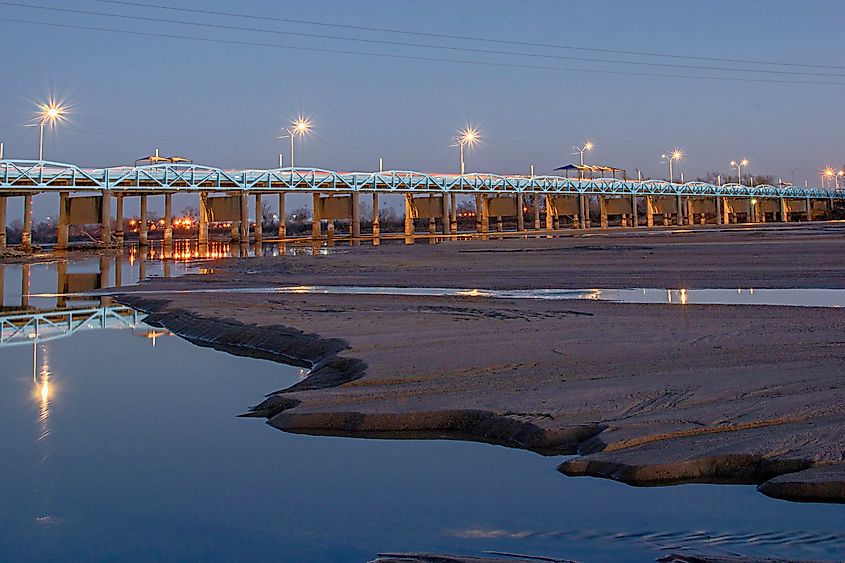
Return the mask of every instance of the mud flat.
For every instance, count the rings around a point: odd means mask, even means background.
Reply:
[[[357,436],[444,437],[489,441],[551,454],[579,454],[559,467],[564,474],[607,477],[635,485],[705,482],[757,484],[763,494],[796,501],[845,502],[845,313],[837,308],[707,305],[668,305],[462,297],[182,292],[197,289],[306,285],[504,288],[845,288],[845,227],[809,225],[800,227],[632,234],[616,233],[549,239],[455,242],[437,245],[352,247],[325,256],[240,259],[215,262],[213,274],[155,281],[123,294],[119,299],[151,314],[151,320],[203,345],[310,367],[313,374],[301,383],[267,397],[251,413],[288,432]]]

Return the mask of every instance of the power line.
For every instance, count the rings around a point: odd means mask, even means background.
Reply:
[[[332,23],[289,18],[283,18],[263,15],[245,14],[204,9],[186,8],[121,0],[94,0],[100,2],[121,5],[209,15],[288,23],[373,32],[387,33],[467,41],[493,43],[520,46],[561,49],[628,55],[717,62],[828,69],[845,70],[845,66],[742,59],[681,55],[654,52],[593,48],[570,45],[520,41],[437,33]]]
[[[292,50],[333,54],[367,56],[402,60],[475,65],[482,66],[528,70],[540,70],[562,72],[666,78],[683,79],[714,80],[733,82],[843,86],[845,82],[770,79],[762,78],[735,77],[655,73],[549,66],[473,60],[469,59],[454,59],[386,53],[309,47],[247,41],[160,33],[118,29],[30,20],[18,18],[0,17],[0,21],[45,26],[56,28],[73,29],[136,36],[141,36],[211,43]]]
[[[346,41],[359,43],[441,50],[487,55],[499,55],[585,62],[694,70],[757,73],[793,76],[809,76],[839,78],[845,78],[844,74],[783,70],[731,68],[698,65],[617,60],[588,57],[527,53],[522,52],[449,46],[349,37],[247,27],[140,16],[45,6],[18,2],[0,1],[1,5],[91,16],[104,17],[207,28],[310,38]]]

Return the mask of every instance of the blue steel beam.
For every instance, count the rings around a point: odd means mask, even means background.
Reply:
[[[139,321],[139,314],[133,309],[123,306],[111,306],[107,307],[89,307],[21,312],[0,315],[0,347],[19,345],[30,343],[37,338],[39,343],[71,335],[83,330],[106,328],[135,328]]]
[[[487,173],[451,174],[430,174],[412,171],[356,172],[341,172],[312,168],[280,168],[264,170],[228,170],[193,164],[163,164],[95,169],[84,169],[74,165],[56,162],[24,160],[0,160],[0,195],[50,191],[108,191],[114,194],[127,194],[175,192],[344,192],[497,194],[534,193],[554,195],[640,195],[705,197],[709,196],[736,197],[845,200],[845,192],[818,188],[784,187],[761,185],[752,187],[735,184],[716,185],[702,182],[672,183],[660,180],[633,181],[607,178],[578,180],[557,176],[536,176],[500,175]]]

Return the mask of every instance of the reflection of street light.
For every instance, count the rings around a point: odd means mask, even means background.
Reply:
[[[738,177],[738,183],[742,186],[742,174],[741,176],[742,167],[746,166],[750,163],[747,159],[743,159],[739,161],[731,161],[730,166],[737,169]]]
[[[457,145],[451,145],[459,147],[460,165],[460,174],[464,175],[465,171],[464,150],[464,145],[472,146],[476,142],[478,141],[479,135],[477,130],[471,127],[469,127],[462,131],[460,135],[457,139]]]
[[[675,149],[669,154],[664,154],[660,156],[667,162],[669,167],[669,182],[673,184],[673,162],[682,160],[684,154],[681,149]]]
[[[581,147],[575,146],[573,148],[577,153],[580,157],[580,165],[584,167],[584,153],[591,151],[594,147],[594,143],[591,141],[586,141]]]
[[[38,125],[40,130],[39,143],[39,161],[43,160],[43,150],[44,128],[47,123],[53,128],[56,123],[64,120],[64,114],[66,109],[63,105],[52,99],[47,102],[39,105],[40,110],[37,115]]]
[[[279,137],[279,139],[290,138],[291,148],[291,168],[294,168],[294,140],[297,135],[302,136],[310,132],[311,126],[310,120],[300,117],[293,122],[291,128],[282,128],[289,134]],[[281,162],[281,156],[280,158],[280,164]]]

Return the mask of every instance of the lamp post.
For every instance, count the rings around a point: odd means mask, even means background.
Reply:
[[[579,154],[580,160],[580,165],[584,167],[584,153],[593,150],[595,144],[591,141],[587,141],[581,146],[574,146],[573,149],[577,152],[571,154]]]
[[[61,104],[52,99],[45,103],[39,105],[40,110],[37,115],[39,130],[39,161],[43,161],[44,135],[44,131],[45,125],[55,126],[56,123],[64,119],[65,107]]]
[[[730,165],[737,170],[738,176],[738,184],[742,185],[742,168],[747,167],[749,163],[748,159],[743,159],[738,161],[731,161]]]
[[[464,145],[472,146],[479,138],[478,131],[471,127],[469,127],[460,132],[460,136],[457,139],[457,145],[451,145],[459,147],[460,169],[460,175],[465,175]]]
[[[838,177],[834,171],[831,167],[826,167],[822,172],[822,188],[826,187],[825,186],[825,179],[827,179],[827,184],[829,189],[834,182],[837,189],[838,187]]]
[[[297,135],[302,136],[310,132],[311,124],[309,120],[300,117],[292,123],[290,128],[283,128],[283,130],[287,132],[287,135],[280,136],[279,139],[290,138],[290,146],[291,162],[290,167],[294,168],[295,164],[294,155],[294,140]],[[281,155],[280,157],[280,165],[281,163]]]
[[[669,183],[673,183],[673,163],[676,161],[680,161],[684,156],[684,152],[680,149],[675,149],[670,153],[661,155],[664,161],[668,163],[669,171]]]

